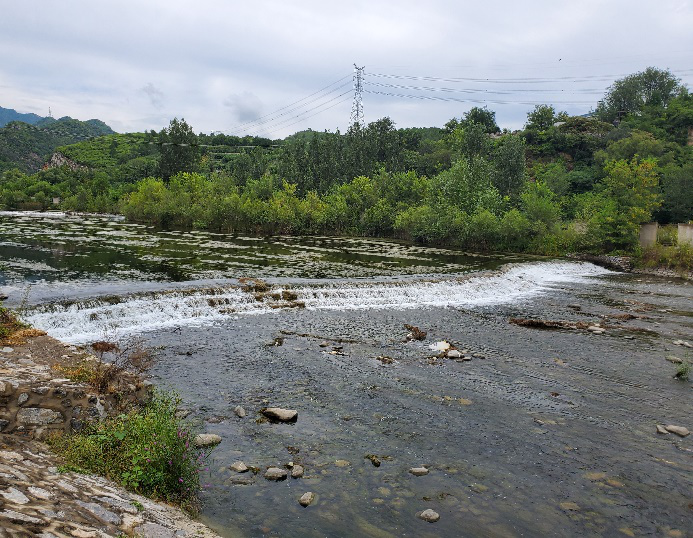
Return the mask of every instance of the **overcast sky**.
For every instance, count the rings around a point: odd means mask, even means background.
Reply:
[[[254,1],[102,0],[0,0],[0,106],[46,116],[50,108],[54,117],[99,118],[121,133],[162,128],[174,117],[184,117],[197,132],[222,131],[231,134],[258,134],[278,138],[303,129],[347,129],[353,100],[353,63],[365,66],[363,99],[366,122],[389,115],[398,127],[439,126],[476,105],[494,109],[500,127],[520,128],[535,103],[547,103],[576,115],[590,111],[612,81],[650,66],[670,69],[693,88],[693,3],[685,0],[526,0],[488,0],[482,3],[454,0],[398,1],[258,0]]]

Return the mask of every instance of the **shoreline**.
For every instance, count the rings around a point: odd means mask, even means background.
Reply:
[[[148,537],[201,536],[205,538],[218,538],[217,534],[205,525],[190,518],[179,508],[135,494],[107,479],[94,474],[73,472],[47,445],[39,441],[54,431],[79,430],[88,416],[98,420],[116,409],[113,395],[98,393],[83,383],[76,383],[60,377],[53,367],[68,363],[69,359],[88,357],[87,353],[35,330],[33,335],[24,337],[15,344],[3,346],[0,355],[0,398],[3,402],[0,441],[0,526],[11,535],[31,533],[43,537],[75,536],[79,537],[132,535]],[[119,397],[141,402],[152,384],[138,382],[138,389],[130,393],[126,387]],[[136,382],[134,374],[126,374],[123,378],[125,384]]]

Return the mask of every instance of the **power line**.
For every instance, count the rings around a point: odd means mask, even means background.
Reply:
[[[465,88],[457,89],[453,88],[422,86],[416,86],[370,82],[363,83],[369,86],[425,91],[429,91],[453,93],[468,93],[473,94],[484,93],[504,95],[510,95],[517,92],[542,93],[556,93],[565,92],[565,89],[527,89],[529,88],[496,90]],[[605,89],[597,89],[591,88],[589,89],[568,89],[567,92],[572,93],[596,94],[600,95],[604,93]]]
[[[224,131],[225,132],[237,131],[239,129],[243,127],[248,127],[255,124],[263,124],[282,116],[290,112],[301,108],[307,104],[314,102],[348,85],[348,82],[334,88],[324,96],[317,97],[304,103],[303,102],[307,100],[311,97],[315,96],[332,87],[346,79],[352,76],[351,74],[345,76],[315,92],[314,92],[303,98],[284,106],[257,119],[242,123]],[[280,114],[277,113],[284,111],[286,111]],[[302,105],[298,103],[303,103]],[[290,110],[285,110],[291,108]]]
[[[430,96],[424,95],[398,94],[394,93],[366,90],[363,92],[377,95],[404,98],[427,100],[449,102],[465,102],[481,104],[487,103],[496,104],[524,104],[529,105],[546,104],[546,101],[516,101],[502,100],[480,99],[465,99],[449,97]],[[554,103],[561,104],[594,104],[594,101],[554,101]]]
[[[294,122],[287,125],[275,126],[274,130],[268,132],[269,135],[279,130],[284,129],[301,122],[307,119],[339,105],[350,100],[351,100],[351,95],[345,99],[343,99],[332,105],[321,110],[317,111]],[[335,98],[336,99],[347,94],[351,94],[351,91],[348,91]],[[304,114],[311,111],[306,111]]]

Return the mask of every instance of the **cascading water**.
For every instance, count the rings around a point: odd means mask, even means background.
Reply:
[[[258,292],[254,287],[246,288],[237,285],[173,290],[44,304],[31,309],[26,317],[29,323],[64,341],[78,343],[186,325],[200,325],[231,319],[237,315],[262,314],[275,310],[300,307],[313,310],[409,309],[413,308],[488,305],[505,303],[536,294],[552,284],[579,281],[585,277],[603,275],[609,271],[587,263],[569,262],[537,262],[508,266],[505,270],[486,273],[471,274],[452,278],[384,282],[342,281],[330,284],[302,285],[293,287],[275,286],[268,291]]]

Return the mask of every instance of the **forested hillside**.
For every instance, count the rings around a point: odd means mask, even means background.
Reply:
[[[60,147],[58,151],[85,169],[56,168],[28,175],[24,169],[5,171],[0,182],[0,204],[9,209],[48,208],[53,196],[62,197],[61,208],[88,211],[119,211],[132,220],[168,227],[202,228],[232,233],[289,234],[344,234],[402,238],[466,248],[523,251],[554,255],[571,251],[630,252],[636,247],[639,224],[655,218],[661,223],[689,221],[693,216],[693,96],[670,72],[650,68],[615,82],[589,116],[571,116],[548,105],[535,106],[521,131],[500,130],[493,111],[477,107],[439,127],[398,129],[390,117],[350,128],[347,133],[302,131],[283,140],[198,134],[183,120],[175,119],[161,132],[106,136]],[[14,123],[4,129],[28,132],[28,128]],[[34,152],[44,154],[48,140]]]
[[[70,144],[81,140],[113,133],[113,130],[100,120],[91,119],[85,122],[66,117],[57,120],[50,118],[39,118],[34,125],[20,121],[13,121],[0,128],[0,172],[15,168],[23,172],[30,173],[38,171],[46,161],[47,157],[60,145]]]

